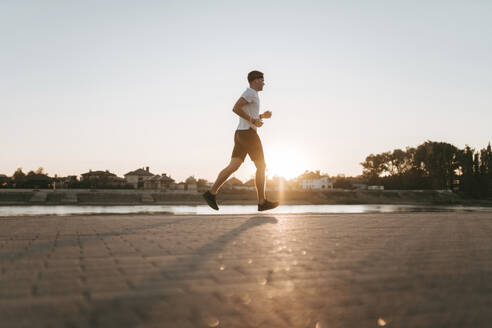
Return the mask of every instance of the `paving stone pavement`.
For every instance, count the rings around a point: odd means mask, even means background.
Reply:
[[[111,215],[103,216],[33,217],[0,217],[0,327],[314,327],[490,327],[492,322],[492,212],[451,212],[442,213],[222,216]]]

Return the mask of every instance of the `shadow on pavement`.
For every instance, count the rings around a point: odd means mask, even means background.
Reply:
[[[105,237],[125,235],[129,235],[142,230],[158,228],[170,225],[184,223],[194,219],[195,218],[183,218],[185,219],[166,220],[166,221],[153,224],[147,224],[137,227],[109,232],[97,233],[89,235],[85,235],[75,236],[70,239],[65,239],[53,241],[53,240],[31,246],[18,253],[6,252],[0,253],[0,261],[9,260],[11,262],[22,259],[22,258],[42,253],[55,247],[58,248],[68,246],[76,246],[80,244],[84,244],[92,240],[97,240]]]
[[[111,327],[127,328],[138,327],[151,318],[153,306],[159,306],[164,320],[180,322],[184,317],[195,326],[203,326],[202,310],[212,306],[206,296],[191,292],[186,280],[190,278],[193,282],[193,274],[207,261],[217,256],[231,242],[243,233],[253,228],[267,224],[275,224],[279,221],[273,216],[253,216],[239,226],[221,235],[212,241],[195,250],[189,255],[177,259],[159,270],[159,274],[150,277],[126,293],[121,295],[115,296],[108,300],[91,300],[84,311],[86,315],[90,326],[98,327],[108,316],[112,320]],[[130,312],[137,313],[136,317],[121,316],[121,314]],[[181,294],[177,295],[176,290],[182,290]],[[139,295],[136,299],[133,295]]]

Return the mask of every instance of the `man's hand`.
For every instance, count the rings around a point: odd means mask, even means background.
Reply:
[[[269,119],[270,117],[271,119],[272,113],[271,111],[265,111],[264,113],[260,115],[260,118],[264,118]]]
[[[251,123],[257,127],[261,127],[263,125],[263,121],[259,118],[258,119],[252,118],[251,121]]]

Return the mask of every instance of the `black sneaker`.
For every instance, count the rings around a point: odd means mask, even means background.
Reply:
[[[219,210],[218,206],[216,202],[216,196],[210,193],[210,191],[206,191],[203,195],[203,197],[206,201],[208,205],[212,208],[216,210]]]
[[[271,202],[267,200],[265,200],[265,201],[262,205],[258,204],[258,211],[264,211],[268,210],[273,209],[279,206],[279,202]]]

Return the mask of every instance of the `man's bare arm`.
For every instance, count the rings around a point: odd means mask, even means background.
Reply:
[[[242,118],[253,124],[258,127],[259,127],[264,123],[260,120],[262,119],[257,119],[253,118],[246,114],[243,110],[243,106],[244,106],[248,104],[247,100],[241,97],[236,103],[233,108],[233,112],[235,113]]]
[[[260,119],[268,118],[267,119],[271,118],[272,114],[272,112],[270,111],[265,111],[264,113],[260,114],[259,118],[260,116]]]

